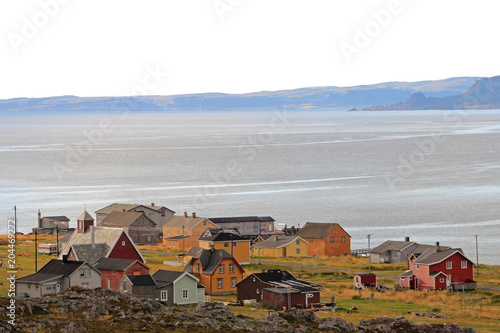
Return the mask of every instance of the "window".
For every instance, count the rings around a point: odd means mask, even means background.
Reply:
[[[170,235],[170,229],[167,229],[167,235]]]
[[[344,236],[341,237],[341,242],[344,243],[346,242],[346,237]]]
[[[177,236],[181,235],[180,234],[180,231],[178,229],[177,231]]]
[[[310,243],[313,243],[313,238],[310,238]]]
[[[223,287],[223,280],[222,278],[218,278],[217,281],[217,287],[218,289],[222,289]]]
[[[260,294],[260,289],[256,289],[256,293],[259,294]]]
[[[234,273],[235,271],[235,267],[234,263],[230,263],[229,266],[229,273]]]
[[[31,288],[31,284],[28,284],[28,288],[30,291]]]
[[[440,283],[444,283],[444,278],[440,278],[439,281]]]
[[[253,232],[254,234],[258,234],[259,233],[258,226],[253,226]]]
[[[237,279],[236,277],[232,277],[231,280],[231,286],[232,288],[236,287]]]
[[[164,290],[166,291],[161,291],[160,300],[163,301],[168,301],[168,290]]]
[[[200,269],[200,265],[201,264],[197,263],[195,265],[195,272],[198,273]]]
[[[148,217],[150,218],[154,217],[154,213],[148,213]]]
[[[237,246],[237,242],[233,242],[233,247],[236,247]]]
[[[176,247],[176,241],[174,241],[173,244],[174,247]]]
[[[122,241],[122,246],[125,246],[125,241]]]
[[[393,255],[392,255],[394,259],[397,259],[398,255],[397,252],[393,252]]]
[[[269,224],[269,231],[273,231],[273,224]]]
[[[87,282],[82,282],[81,286],[84,288],[88,288],[89,287],[89,283]]]
[[[446,264],[446,269],[452,269],[452,262],[451,261],[447,261]]]
[[[419,270],[420,268],[420,264],[416,264],[416,269]]]
[[[208,225],[207,224],[207,221],[205,219],[204,221],[204,226]]]
[[[82,268],[84,269],[80,269],[80,277],[90,277],[90,269],[88,268]]]
[[[225,248],[228,248],[229,246],[229,242],[225,242],[224,245]]]
[[[334,243],[334,237],[330,237],[330,243]]]
[[[300,245],[300,239],[297,239],[296,241],[296,245]]]
[[[219,267],[219,273],[223,274],[224,272],[225,274],[225,264],[221,264]]]
[[[300,248],[297,248],[296,250],[296,254],[300,254]]]
[[[461,267],[462,269],[466,269],[467,267],[467,261],[461,261]]]
[[[188,299],[188,291],[187,289],[183,289],[182,292],[182,298],[184,299]]]

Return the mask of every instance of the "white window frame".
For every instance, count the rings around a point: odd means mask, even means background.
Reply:
[[[200,269],[200,263],[195,263],[195,273],[199,273]]]
[[[416,264],[416,269],[419,270],[420,270],[420,264]]]
[[[217,281],[217,287],[218,289],[222,289],[223,287],[223,280],[222,278],[218,278]]]
[[[125,246],[126,242],[124,241],[122,241],[122,246]]]
[[[300,239],[297,239],[296,241],[296,245],[300,245]]]
[[[224,274],[225,272],[225,264],[220,264],[219,268],[219,272],[220,274]]]
[[[168,290],[162,290],[160,293],[160,300],[163,301],[168,301]]]
[[[296,254],[300,254],[300,248],[296,248]]]
[[[467,261],[465,260],[463,261],[461,261],[461,267],[462,269],[466,269],[467,267]]]
[[[229,266],[229,273],[235,273],[235,265],[234,263],[230,263]]]
[[[341,238],[341,242],[344,243],[346,242],[346,236],[342,236]]]
[[[445,279],[444,278],[440,278],[439,281],[440,283],[444,283]]]
[[[231,286],[232,288],[236,287],[237,282],[237,278],[236,277],[232,277],[231,280]]]
[[[451,268],[452,270],[452,261],[447,261],[446,264],[446,269],[450,270]]]
[[[182,292],[182,299],[188,299],[189,297],[188,289],[183,289]]]

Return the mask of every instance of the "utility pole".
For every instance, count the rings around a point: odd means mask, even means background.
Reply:
[[[56,255],[58,258],[59,254],[59,232],[58,223],[56,226]]]
[[[37,230],[35,230],[35,274],[37,271],[37,255],[38,251],[37,238]],[[50,250],[50,247],[49,248]]]
[[[15,235],[15,243],[17,246],[17,209],[15,204],[14,209],[14,219]]]
[[[476,243],[476,274],[479,275],[479,268],[478,251],[478,236],[476,233],[475,237]]]
[[[185,226],[183,224],[182,229],[182,238],[183,254],[185,251],[185,234],[184,236],[185,231],[183,230],[185,230]]]
[[[371,257],[370,250],[371,252],[370,242],[371,234],[369,234],[367,235],[368,241],[368,248],[369,264],[369,273],[371,273]]]
[[[233,240],[232,233],[230,233],[231,248],[231,256],[233,256]]]

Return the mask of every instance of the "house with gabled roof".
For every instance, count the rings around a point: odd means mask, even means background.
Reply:
[[[272,217],[268,216],[240,216],[238,217],[219,217],[209,218],[210,221],[219,226],[219,228],[236,228],[240,233],[244,237],[252,239],[260,235],[266,235],[275,233],[274,223],[275,221]]]
[[[239,264],[242,265],[250,264],[250,239],[244,238],[237,229],[221,229],[209,228],[202,233],[199,238],[199,247],[206,249],[210,249],[212,246],[216,249],[223,249],[235,257]]]
[[[411,254],[408,261],[408,270],[404,273],[400,275],[400,285],[406,288],[424,290],[468,290],[477,288],[477,284],[474,280],[474,263],[464,255],[461,249],[448,249],[442,250],[438,245],[433,248],[426,249],[422,254],[418,256]]]
[[[307,256],[307,250],[308,242],[299,236],[286,236],[279,234],[271,236],[266,240],[253,245],[252,250],[252,256],[256,257],[260,256],[267,257],[302,257]]]
[[[94,266],[82,261],[72,261],[52,259],[41,268],[36,273],[16,279],[16,295],[20,297],[40,297],[49,294],[57,294],[66,290],[74,286],[78,286],[84,288],[94,289],[100,287],[101,283],[101,273]]]
[[[191,274],[199,279],[201,284],[205,286],[207,294],[216,295],[236,294],[236,284],[242,280],[244,270],[234,257],[224,250],[206,249],[195,247],[190,250],[191,258],[183,270]]]
[[[205,217],[198,217],[194,211],[190,217],[185,211],[183,216],[176,216],[166,223],[163,228],[163,243],[167,248],[172,250],[186,252],[192,247],[199,247],[199,237],[206,229],[211,228],[217,229],[217,226]]]
[[[123,277],[127,275],[144,275],[149,274],[149,267],[140,261],[135,259],[129,259],[107,258],[102,257],[94,263],[94,267],[100,271],[102,275],[101,278],[101,288],[113,289],[119,291],[119,284]]]
[[[338,256],[351,253],[351,236],[337,223],[327,223],[307,222],[296,235],[300,237],[308,242],[307,250],[308,256]]]
[[[157,284],[153,277],[149,274],[142,275],[127,275],[123,277],[119,284],[119,291],[133,294],[137,296],[150,299],[154,299],[155,295],[155,289]]]
[[[113,211],[104,218],[98,226],[123,228],[136,244],[156,244],[156,240],[159,238],[160,230],[157,225],[153,220],[146,216],[144,212],[123,212]]]
[[[61,250],[58,258],[62,260],[65,255],[69,260],[86,261],[92,264],[102,257],[107,258],[111,258],[132,259],[139,260],[144,263],[146,262],[132,240],[124,230],[123,228],[93,227],[94,220],[86,211],[77,219],[77,228],[73,233],[70,238]]]
[[[419,244],[415,242],[411,242],[409,237],[405,237],[405,241],[400,241],[388,240],[371,250],[370,254],[372,262],[379,263],[397,263],[406,262],[410,254],[416,255],[417,257],[429,248],[434,248],[434,245],[429,245]],[[443,250],[451,248],[443,246],[439,248]]]
[[[38,227],[32,229],[33,233],[36,232],[39,234],[51,234],[55,235],[57,234],[61,235],[65,235],[72,232],[75,228],[70,228],[69,225],[70,219],[65,216],[46,216],[42,217],[39,209],[38,211]]]
[[[266,272],[256,273],[251,274],[237,284],[237,298],[239,301],[248,300],[254,300],[260,303],[264,306],[271,306],[277,308],[288,307],[307,307],[312,304],[316,304],[320,303],[320,291],[321,285],[300,280],[287,271],[283,271],[279,269],[271,269]]]
[[[155,291],[155,300],[165,302],[169,305],[177,304],[181,305],[201,303],[205,303],[205,287],[199,283],[199,279],[187,272],[163,270],[160,269],[152,275],[157,284]]]
[[[174,217],[175,211],[172,210],[164,206],[158,206],[151,202],[151,205],[135,204],[131,204],[113,203],[95,212],[97,225],[98,225],[112,212],[141,212],[143,213],[156,224],[160,234],[162,233],[162,228],[164,224]]]

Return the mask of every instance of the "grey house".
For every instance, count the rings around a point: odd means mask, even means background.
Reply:
[[[52,259],[37,272],[33,274],[20,278],[16,280],[16,294],[20,297],[40,297],[47,294],[56,294],[62,292],[71,287],[76,286],[84,288],[94,289],[101,286],[101,273],[91,265],[85,262],[79,261],[72,261]]]
[[[155,295],[156,282],[153,277],[149,273],[144,275],[129,275],[123,277],[119,284],[119,291],[123,292],[127,292],[144,298],[154,299]]]
[[[205,287],[198,284],[199,280],[194,276],[187,272],[177,271],[159,270],[152,275],[157,284],[155,292],[155,300],[166,302],[168,305],[177,304],[195,304],[201,302],[205,302]]]
[[[370,254],[372,262],[379,263],[397,263],[406,262],[409,255],[413,254],[417,257],[421,255],[424,251],[430,248],[435,248],[437,245],[427,245],[415,243],[410,241],[408,236],[407,238],[406,236],[405,241],[394,241],[390,240],[385,242],[371,250]],[[444,246],[440,246],[437,244],[440,250],[450,249],[450,247]]]
[[[100,222],[99,226],[123,228],[134,242],[137,244],[156,244],[156,239],[159,238],[159,229],[156,223],[150,218],[146,216],[144,212],[119,212],[113,211]]]

